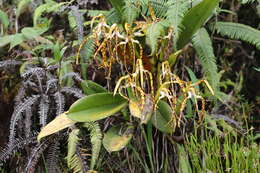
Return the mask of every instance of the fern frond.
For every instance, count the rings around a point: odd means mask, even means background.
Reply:
[[[80,74],[74,72],[70,72],[68,73],[67,73],[63,76],[61,80],[63,80],[69,77],[72,77],[75,81],[82,82],[83,80],[80,75]]]
[[[49,146],[48,150],[47,159],[46,158],[47,162],[47,167],[48,173],[56,173],[58,169],[58,163],[59,159],[60,147],[59,148],[60,143],[59,140],[55,140],[53,144]]]
[[[27,109],[25,111],[25,119],[24,123],[25,131],[25,136],[28,137],[29,137],[31,133],[32,119],[32,109],[31,107],[27,107]]]
[[[36,142],[36,136],[29,136],[25,138],[18,138],[14,139],[13,144],[12,146],[8,145],[5,148],[1,149],[0,156],[0,161],[6,161],[9,157],[20,149],[25,147],[27,145],[31,143]]]
[[[219,79],[217,70],[216,59],[213,49],[211,40],[208,33],[205,28],[201,28],[201,29],[197,31],[192,40],[193,45],[197,53],[204,72],[206,76],[206,78],[209,82],[213,89],[216,91],[218,87],[219,83]]]
[[[31,76],[34,75],[43,76],[45,72],[45,70],[43,68],[39,67],[33,67],[35,68],[30,68],[24,72],[21,76],[22,78],[27,79]]]
[[[247,42],[256,46],[258,50],[259,48],[260,50],[260,31],[249,26],[243,24],[228,22],[216,22],[215,25],[212,26],[211,29],[212,30],[216,29],[218,33],[222,35],[223,36],[227,36],[231,38],[232,39],[239,39],[243,41]]]
[[[182,27],[181,24],[181,22],[184,16],[188,10],[189,6],[189,2],[186,0],[177,0],[173,2],[169,1],[169,7],[167,13],[166,12],[167,19],[171,24],[173,26],[175,38],[173,39],[177,40],[177,38]]]
[[[57,116],[63,113],[64,111],[65,104],[65,100],[64,96],[61,92],[57,91],[54,95],[56,106],[56,116]]]
[[[41,156],[46,149],[51,144],[50,139],[46,139],[46,140],[36,145],[36,147],[32,150],[29,160],[25,169],[25,172],[35,172],[36,166]]]
[[[42,127],[45,126],[47,122],[47,118],[49,109],[49,100],[48,95],[43,94],[41,97],[40,101],[39,108],[40,125],[42,125]]]
[[[90,169],[93,170],[99,155],[100,150],[102,141],[101,142],[102,136],[102,135],[100,127],[98,123],[96,122],[88,122],[83,124],[83,127],[87,128],[90,132],[90,137],[92,146],[92,150],[91,163]]]
[[[14,99],[14,101],[15,105],[19,104],[21,100],[25,97],[26,91],[25,93],[25,88],[23,87],[25,84],[24,83],[22,84],[23,86],[20,87],[17,94],[16,95]]]
[[[167,0],[150,0],[149,2],[148,0],[148,5],[150,5],[154,11],[156,17],[159,18],[163,18],[165,17],[168,10]]]
[[[78,153],[77,155],[78,150],[78,148],[77,150],[80,141],[79,134],[80,130],[78,129],[74,129],[70,132],[68,140],[68,146],[67,163],[68,167],[75,172],[80,173],[86,172],[85,168],[86,170],[85,164],[83,159],[79,157]]]
[[[131,0],[126,0],[125,3],[125,5],[123,9],[123,15],[122,17],[124,21],[131,25],[132,25],[132,24],[137,17],[139,16],[141,11],[140,12],[140,8],[138,8],[138,6]]]
[[[61,66],[59,65],[50,65],[45,69],[50,72],[51,71],[53,71],[59,68]]]
[[[259,2],[259,0],[239,0],[242,4],[253,3],[257,1]]]
[[[80,13],[78,6],[73,6],[75,5],[71,6],[70,7],[71,11],[73,16],[74,17],[77,24],[77,29],[78,37],[78,41],[79,39],[81,43],[83,40],[84,31],[83,27],[83,23],[84,19],[82,13]]]
[[[49,80],[48,79],[46,86],[46,92],[44,93],[48,93],[49,90],[53,88],[57,88],[58,83],[58,79],[54,78],[53,78]]]
[[[154,54],[156,52],[158,43],[158,40],[164,31],[164,27],[162,23],[160,22],[157,22],[150,24],[147,29],[146,38],[146,43],[150,46],[151,50],[151,54]]]
[[[9,144],[8,144],[10,148],[13,145],[15,136],[16,129],[15,128],[16,125],[18,120],[20,120],[22,113],[23,112],[29,107],[33,105],[38,99],[41,96],[37,95],[35,95],[26,99],[15,107],[14,110],[13,114],[12,115],[10,123],[10,131],[9,140]]]
[[[19,61],[13,60],[6,60],[4,61],[0,61],[0,69],[7,69],[11,67],[13,67],[17,65],[19,65],[23,62]]]
[[[80,89],[72,87],[63,87],[61,90],[62,93],[66,93],[67,94],[72,95],[77,98],[81,98],[85,96],[84,95]]]

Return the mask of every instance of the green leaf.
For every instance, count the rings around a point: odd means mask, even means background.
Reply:
[[[151,50],[151,54],[153,55],[156,51],[157,47],[157,41],[162,34],[164,30],[164,28],[161,22],[157,22],[150,24],[147,29],[146,38],[146,43],[150,46]]]
[[[18,4],[16,12],[16,18],[18,19],[21,14],[25,12],[26,9],[31,2],[33,0],[20,0],[20,2]]]
[[[100,93],[96,94],[93,94],[82,98],[75,102],[70,108],[67,114],[69,118],[75,121],[80,122],[89,122],[99,120],[105,118],[114,114],[119,111],[124,107],[126,106],[127,102],[124,98],[119,95],[115,95],[115,96],[111,93]]]
[[[123,127],[117,126],[109,129],[107,133],[104,134],[103,143],[104,148],[109,152],[111,152],[118,151],[122,149],[128,144],[131,139],[133,135],[131,131],[132,131],[133,127],[131,126],[128,127],[128,131],[127,129],[124,133],[121,133],[120,135],[121,129]]]
[[[14,34],[10,43],[10,50],[16,46],[20,44],[26,40],[26,39],[23,34],[19,33],[18,34]]]
[[[22,29],[21,32],[24,36],[25,38],[29,40],[32,39],[33,39],[38,36],[45,32],[47,29],[48,28],[38,28],[34,27],[36,28],[30,27],[26,27]]]
[[[181,23],[181,25],[183,28],[179,35],[177,42],[177,49],[181,49],[189,42],[191,38],[197,31],[206,21],[211,15],[218,4],[219,2],[219,0],[203,0],[203,1],[192,8],[190,9],[184,17]]]
[[[215,92],[219,91],[218,90],[219,84],[219,78],[216,61],[216,57],[215,57],[213,48],[211,40],[209,35],[205,28],[202,28],[198,30],[192,39],[192,43],[195,49],[197,54],[198,54],[199,60],[202,65],[203,70],[205,74],[207,80],[208,80],[214,91]]]
[[[113,7],[116,9],[117,13],[122,14],[122,12],[124,5],[124,1],[122,0],[109,0]]]
[[[42,138],[55,133],[59,131],[69,127],[75,124],[76,122],[70,119],[66,114],[67,113],[64,113],[58,116],[44,127],[41,130],[37,137],[37,139],[39,142],[41,138],[42,140]]]
[[[151,120],[153,125],[159,130],[166,133],[171,133],[173,132],[173,128],[171,124],[172,111],[170,106],[164,101],[160,100],[157,105],[158,107],[156,111],[153,115]]]
[[[192,171],[189,161],[188,154],[186,152],[184,147],[178,144],[177,145],[178,150],[179,166],[179,171],[177,172],[186,173],[192,173]]]
[[[10,43],[13,39],[13,35],[7,35],[0,38],[0,47],[3,47],[9,44],[10,44]]]
[[[216,29],[218,33],[219,33],[223,36],[227,36],[231,38],[232,39],[239,39],[243,41],[247,42],[256,46],[257,49],[260,49],[260,31],[249,26],[243,24],[228,22],[216,22],[214,26],[213,24],[210,28],[212,30]]]
[[[85,80],[81,82],[81,86],[83,90],[85,95],[91,95],[97,93],[103,93],[108,91],[103,87],[97,83],[94,82],[90,80]]]
[[[171,5],[170,5],[166,15],[167,15],[167,18],[173,27],[174,31],[175,38],[176,37],[178,37],[181,28],[180,25],[183,18],[185,14],[188,10],[188,8],[190,4],[191,3],[186,0],[179,0],[172,3],[170,0]]]
[[[126,4],[123,9],[123,16],[122,16],[125,22],[126,22],[131,25],[132,25],[135,19],[139,16],[140,10],[140,9],[135,6],[132,2],[128,1],[126,1]]]
[[[3,24],[4,28],[8,28],[9,24],[9,20],[8,16],[4,11],[0,10],[0,23]]]
[[[58,3],[52,0],[50,0],[45,4],[43,4],[36,8],[34,14],[33,19],[33,23],[35,27],[37,24],[38,19],[40,18],[43,13],[47,13],[54,12],[58,11],[61,6],[67,4],[71,2],[66,2]]]

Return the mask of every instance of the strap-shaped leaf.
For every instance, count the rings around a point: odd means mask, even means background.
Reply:
[[[119,95],[115,95],[115,96],[111,93],[96,93],[98,94],[93,94],[82,98],[77,101],[72,105],[67,113],[68,117],[73,120],[79,122],[89,122],[99,120],[105,118],[114,114],[119,111],[125,106],[126,106],[127,102],[124,98]]]
[[[171,133],[173,132],[173,128],[171,123],[172,111],[170,106],[164,101],[160,100],[158,103],[158,108],[154,114],[153,115],[151,121],[152,119],[152,124],[159,130],[166,133]]]
[[[203,25],[213,12],[214,8],[215,9],[219,2],[219,0],[203,0],[203,1],[192,8],[188,11],[188,12],[184,17],[181,23],[181,27],[183,27],[182,31],[180,31],[180,33],[179,37],[177,41],[177,49],[181,49],[182,48],[189,42],[191,38],[202,25]]]
[[[41,130],[37,137],[37,139],[39,142],[41,138],[42,140],[42,138],[55,133],[59,131],[69,127],[75,124],[76,122],[68,118],[66,114],[64,113],[58,116],[44,127]]]

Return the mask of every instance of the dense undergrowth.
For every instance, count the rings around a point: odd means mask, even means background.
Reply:
[[[256,89],[259,84],[259,61],[260,37],[259,24],[260,6],[258,0],[235,0],[231,1],[205,0],[114,0],[107,1],[89,0],[54,1],[50,0],[16,0],[8,1],[2,0],[0,4],[0,88],[1,92],[0,109],[7,112],[1,105],[8,105],[13,112],[5,117],[10,116],[9,130],[3,129],[1,133],[9,133],[0,154],[0,172],[185,172],[260,172],[259,119],[260,92]]]

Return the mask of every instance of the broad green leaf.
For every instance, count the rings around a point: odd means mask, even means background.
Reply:
[[[47,29],[48,28],[36,28],[30,27],[26,27],[22,29],[21,32],[24,36],[25,38],[29,40],[32,39],[33,39],[45,32]]]
[[[0,24],[1,24],[5,27],[3,28],[7,28],[9,25],[9,21],[8,16],[4,11],[0,10]]]
[[[158,107],[156,111],[152,116],[152,124],[159,130],[166,133],[172,133],[174,129],[174,128],[171,123],[173,123],[175,122],[171,122],[172,116],[172,111],[170,106],[164,101],[160,100],[157,105]]]
[[[23,34],[19,33],[18,34],[14,34],[10,43],[10,50],[16,46],[20,44],[26,40],[26,39]]]
[[[90,80],[85,80],[81,82],[81,86],[83,90],[85,95],[89,95],[97,93],[103,93],[108,91],[103,87],[97,83],[94,82]]]
[[[111,93],[100,93],[96,94],[93,94],[82,98],[75,102],[70,108],[67,114],[69,118],[75,121],[80,122],[89,122],[99,120],[105,118],[114,114],[119,111],[124,107],[126,106],[127,102],[124,98],[119,95],[115,95],[115,96]]]
[[[37,139],[39,142],[42,138],[55,133],[59,131],[69,127],[75,124],[76,122],[70,119],[66,114],[67,113],[64,113],[58,116],[44,127],[41,130],[37,137]]]
[[[10,44],[10,43],[13,39],[13,35],[5,35],[7,36],[0,37],[0,47],[3,47],[9,44]]]
[[[151,24],[150,24],[147,29],[146,36],[146,43],[150,46],[151,50],[151,54],[153,55],[156,51],[157,47],[157,42],[159,38],[162,34],[164,32],[164,28],[161,22],[156,22]]]
[[[128,144],[131,139],[133,135],[132,133],[133,127],[131,126],[129,126],[127,130],[124,133],[120,134],[120,131],[122,131],[120,126],[116,126],[118,127],[113,127],[111,128],[104,134],[103,143],[104,148],[109,152],[118,151],[122,149]]]
[[[33,0],[21,0],[18,4],[16,12],[16,18],[19,18],[20,15],[25,12],[26,9],[31,2]]]
[[[211,15],[212,15],[213,11],[217,6],[219,2],[219,0],[203,0],[203,1],[192,8],[190,9],[184,17],[181,23],[181,25],[183,28],[179,35],[177,42],[177,49],[181,49],[190,41],[192,36],[195,34],[198,29],[202,27],[202,26]]]

